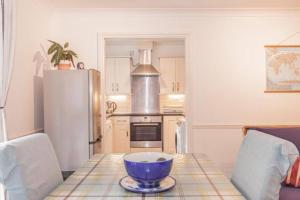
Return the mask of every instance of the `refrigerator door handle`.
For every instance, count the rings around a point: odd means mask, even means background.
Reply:
[[[102,136],[99,136],[96,140],[88,142],[90,143],[88,144],[94,144],[102,141]]]

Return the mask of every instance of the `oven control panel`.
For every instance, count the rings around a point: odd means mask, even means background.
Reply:
[[[160,116],[133,116],[135,117],[131,117],[130,120],[131,123],[144,122],[162,122],[162,117]]]

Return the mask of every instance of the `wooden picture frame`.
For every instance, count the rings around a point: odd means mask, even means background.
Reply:
[[[300,66],[298,65],[300,58],[300,45],[265,45],[264,47],[266,51],[266,89],[263,93],[300,93]]]
[[[248,130],[251,129],[267,128],[269,129],[284,128],[300,128],[300,125],[247,125],[242,128],[243,133],[244,137],[246,135]]]

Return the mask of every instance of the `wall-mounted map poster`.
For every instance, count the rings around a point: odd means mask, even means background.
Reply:
[[[300,46],[265,46],[266,54],[266,73],[267,85],[266,92],[300,92]]]

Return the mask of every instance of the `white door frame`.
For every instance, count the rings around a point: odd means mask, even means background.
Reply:
[[[191,82],[189,78],[190,66],[190,33],[172,33],[168,34],[162,33],[153,33],[155,34],[149,33],[97,33],[97,41],[98,45],[97,60],[97,67],[99,71],[101,68],[101,91],[103,91],[101,94],[101,116],[103,116],[101,121],[102,127],[102,134],[104,131],[104,126],[106,118],[105,105],[104,99],[105,99],[105,70],[105,39],[124,39],[128,38],[129,39],[136,38],[140,39],[155,38],[162,38],[183,39],[185,42],[185,100],[185,105],[186,111],[185,115],[187,124],[187,144],[188,152],[193,152],[192,142],[191,137],[192,139],[192,119],[191,96]]]

